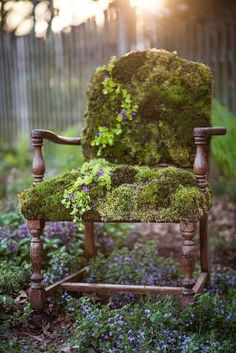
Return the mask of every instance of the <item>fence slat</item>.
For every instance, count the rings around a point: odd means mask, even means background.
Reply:
[[[85,22],[66,31],[57,34],[49,32],[45,39],[35,37],[34,32],[24,37],[17,37],[8,33],[0,33],[0,142],[10,146],[14,144],[17,136],[28,137],[31,129],[36,127],[60,131],[82,120],[86,106],[86,90],[93,72],[97,66],[102,64],[111,56],[117,54],[118,46],[119,10],[114,7],[110,7],[105,10],[103,23],[97,24],[95,18],[90,18]],[[138,33],[136,45],[140,45],[140,37],[143,42],[143,47],[150,47],[163,48],[169,50],[177,50],[178,54],[192,60],[198,60],[210,65],[213,71],[215,81],[214,90],[215,97],[224,103],[231,110],[236,114],[236,101],[235,97],[236,85],[236,23],[229,17],[218,20],[204,19],[180,18],[176,17],[166,20],[165,16],[159,17],[154,14],[149,14],[146,19],[144,14],[140,12],[138,16],[142,16],[141,27],[139,22],[136,28],[143,33]],[[127,41],[135,48],[135,34],[132,33],[132,40]],[[140,22],[140,18],[135,20]]]

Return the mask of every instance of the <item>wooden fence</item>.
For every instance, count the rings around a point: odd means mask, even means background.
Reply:
[[[0,138],[1,144],[13,144],[19,136],[27,137],[34,127],[51,129],[61,131],[81,121],[85,110],[86,98],[86,89],[92,74],[97,66],[105,62],[108,58],[116,53],[117,41],[115,35],[116,31],[116,12],[111,9],[104,12],[104,26],[98,26],[94,18],[90,18],[87,22],[75,27],[71,27],[71,31],[67,33],[61,32],[57,34],[50,32],[45,39],[37,38],[32,34],[25,36],[17,37],[9,33],[0,33]]]
[[[29,136],[30,130],[35,127],[51,129],[61,131],[82,120],[86,104],[86,89],[94,69],[113,55],[120,54],[125,47],[129,49],[154,47],[175,50],[184,57],[209,64],[214,72],[215,84],[215,96],[231,110],[236,113],[236,100],[235,96],[236,88],[236,24],[229,19],[200,21],[173,18],[169,20],[151,15],[147,19],[136,17],[136,36],[132,34],[130,28],[126,28],[126,34],[123,30],[122,19],[115,8],[109,8],[104,14],[104,21],[103,25],[97,25],[95,19],[91,18],[81,25],[74,27],[67,33],[62,32],[57,34],[50,32],[46,39],[37,38],[32,34],[27,36],[19,37],[6,33],[0,33],[0,143],[12,146],[19,136]],[[125,34],[129,39],[125,44]]]

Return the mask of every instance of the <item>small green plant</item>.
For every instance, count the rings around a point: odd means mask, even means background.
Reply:
[[[115,140],[122,132],[125,121],[132,121],[135,116],[137,115],[138,105],[134,103],[129,92],[119,83],[113,80],[114,79],[110,76],[114,66],[113,62],[112,60],[108,67],[108,73],[104,75],[104,79],[102,83],[103,87],[102,91],[104,95],[108,95],[112,104],[113,101],[120,101],[120,111],[114,112],[114,118],[110,127],[100,126],[98,130],[97,136],[91,141],[91,146],[98,146],[99,148],[97,154],[98,157],[101,156],[102,151],[107,145],[111,146],[114,145]]]
[[[99,196],[103,195],[104,191],[110,190],[111,186],[111,178],[110,173],[112,168],[109,163],[103,159],[99,159],[97,160],[93,160],[89,162],[84,163],[80,170],[80,176],[76,179],[75,183],[64,192],[64,197],[62,201],[66,208],[73,210],[70,213],[73,218],[74,222],[80,221],[83,214],[91,209],[91,194]]]

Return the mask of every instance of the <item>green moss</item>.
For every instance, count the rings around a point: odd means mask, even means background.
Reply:
[[[180,186],[173,194],[171,200],[171,208],[173,209],[173,213],[176,215],[180,215],[182,219],[188,219],[189,217],[193,219],[198,219],[199,215],[203,215],[204,211],[206,212],[207,211],[207,207],[204,203],[204,194],[200,193],[198,188],[196,187],[186,187]]]
[[[160,200],[159,195],[160,193],[160,187],[159,183],[157,183],[153,181],[153,182],[137,186],[138,190],[136,193],[136,205],[135,205],[137,209],[144,208],[149,208],[154,209],[160,206],[159,201],[161,201],[162,204],[164,200]]]
[[[107,195],[107,197],[98,204],[98,212],[103,220],[108,221],[112,220],[114,221],[118,221],[123,219],[130,215],[133,207],[135,195],[135,186],[131,184],[124,184],[117,187],[112,192]]]
[[[184,220],[198,220],[208,208],[210,193],[205,197],[196,186],[195,176],[191,171],[174,167],[160,168],[152,168],[145,166],[133,166],[110,164],[106,162],[106,166],[110,169],[111,187],[110,191],[98,184],[91,184],[90,190],[91,206],[91,210],[83,214],[83,219],[98,221],[100,220],[109,221],[132,221],[153,222],[157,221],[170,222],[178,222]],[[21,210],[26,219],[42,219],[46,221],[71,220],[70,210],[67,210],[62,203],[65,189],[69,189],[81,175],[81,171],[77,170],[66,173],[59,177],[41,183],[27,190],[20,194]],[[97,165],[97,161],[92,161],[88,166],[88,172],[90,164]]]
[[[121,111],[121,100],[113,99],[113,95],[104,95],[102,89],[105,74],[109,73],[113,80],[120,83],[125,90],[130,93],[133,102],[138,104],[137,116],[131,121],[122,121],[122,133],[115,137],[113,144],[103,149],[102,157],[114,163],[136,164],[153,166],[160,162],[170,163],[182,166],[193,162],[195,150],[193,138],[193,128],[199,126],[210,126],[212,85],[212,76],[208,67],[202,64],[185,60],[176,54],[163,50],[152,49],[139,52],[131,52],[120,58],[114,58],[95,72],[88,89],[88,105],[85,120],[85,126],[83,134],[82,143],[85,158],[89,160],[97,157],[98,146],[91,146],[91,143],[97,135],[100,126],[109,128],[114,125],[114,117]]]
[[[133,79],[134,79],[140,67],[144,64],[146,57],[146,51],[140,52],[141,51],[136,51],[125,55],[122,57],[116,60],[113,71],[112,72],[112,77],[116,80],[121,83],[128,83]]]
[[[70,214],[68,210],[63,206],[61,202],[63,198],[63,194],[65,189],[73,185],[73,184],[79,175],[79,171],[69,171],[58,177],[38,184],[26,190],[19,195],[20,205],[22,213],[26,219],[41,219],[47,221],[52,221],[71,220]]]
[[[135,176],[137,172],[136,168],[132,166],[126,165],[117,165],[114,169],[111,176],[111,184],[113,188],[123,184],[125,183],[130,184],[134,183],[135,179]]]

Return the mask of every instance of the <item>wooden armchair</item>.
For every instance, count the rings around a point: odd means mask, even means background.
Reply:
[[[195,63],[179,58],[176,54],[160,50],[148,50],[141,52],[132,52],[118,59],[111,58],[108,64],[97,70],[92,79],[88,92],[88,107],[85,118],[85,126],[82,138],[70,138],[59,136],[47,130],[32,130],[32,141],[35,151],[32,169],[34,176],[33,187],[24,191],[20,196],[21,209],[28,222],[32,237],[30,251],[33,272],[30,299],[35,314],[40,316],[45,306],[45,297],[51,295],[59,287],[69,291],[84,292],[109,292],[151,294],[173,294],[182,296],[183,304],[193,300],[194,296],[202,290],[210,274],[208,239],[208,210],[210,206],[210,194],[208,181],[210,162],[210,141],[212,135],[225,135],[226,129],[222,127],[214,128],[210,126],[212,80],[210,70],[203,64]],[[43,247],[41,236],[45,221],[65,221],[74,219],[83,219],[85,226],[85,249],[87,261],[95,255],[94,222],[167,222],[180,223],[180,230],[183,237],[183,246],[182,251],[184,278],[182,287],[168,287],[136,285],[102,284],[83,283],[75,281],[82,278],[87,266],[74,274],[44,289],[42,285],[42,267]],[[89,185],[80,184],[74,189],[85,172],[78,170],[48,181],[43,181],[45,169],[42,148],[44,139],[60,144],[82,145],[86,160],[101,163],[101,169]],[[70,208],[76,204],[74,192],[70,194],[67,203],[61,202],[66,189],[78,191],[77,197],[90,193],[90,207],[82,212],[76,207],[77,216]],[[195,282],[193,275],[196,253],[193,239],[198,221],[199,223],[201,275]],[[110,186],[98,190],[99,177],[103,177],[105,166],[108,170]],[[101,156],[106,159],[100,161],[95,159]],[[85,169],[89,175],[89,163]]]

